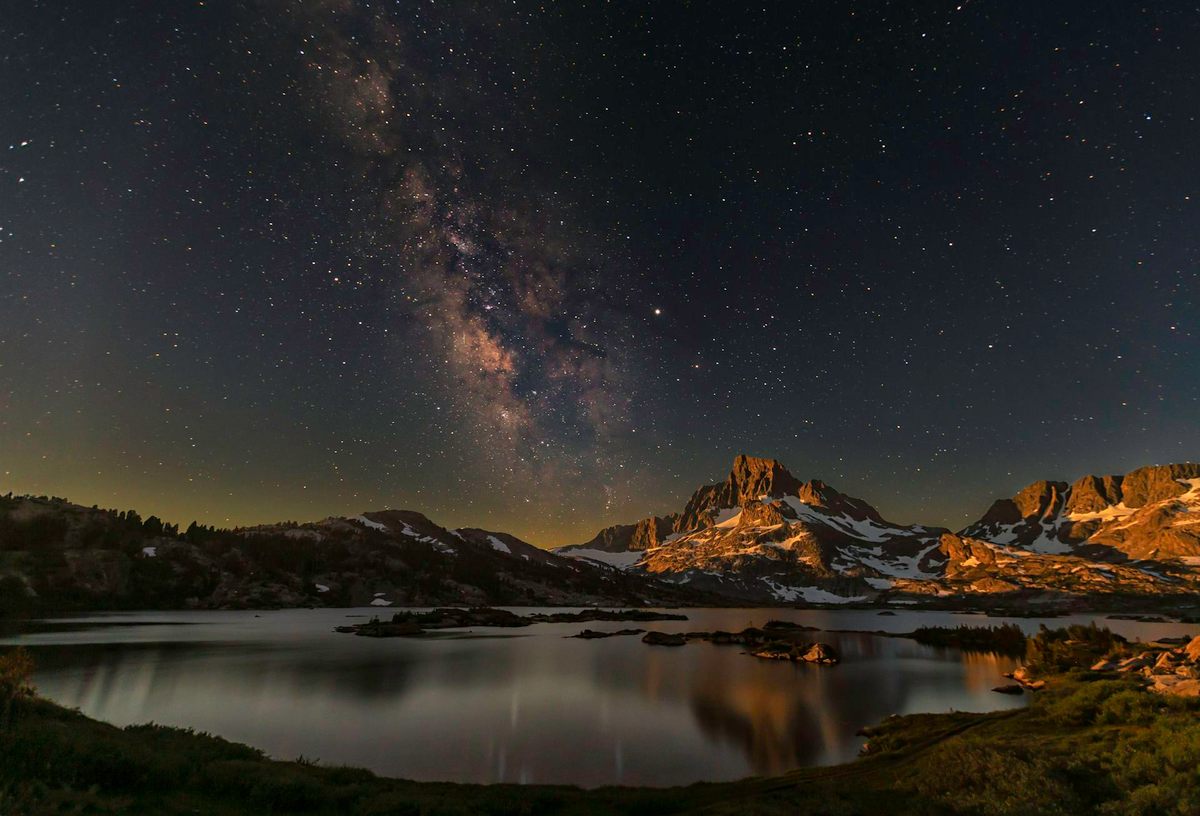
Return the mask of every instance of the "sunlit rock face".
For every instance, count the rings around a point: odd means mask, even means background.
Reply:
[[[1077,554],[1104,561],[1177,561],[1200,557],[1200,465],[1184,463],[1140,468],[1124,475],[1086,476],[1069,486],[1060,482],[1035,482],[1010,499],[998,500],[981,519],[963,530],[962,535],[1044,554]]]
[[[678,516],[671,534],[641,549],[628,566],[674,582],[741,599],[780,602],[838,603],[867,600],[897,580],[931,577],[929,556],[936,550],[941,528],[897,525],[883,519],[867,502],[845,495],[820,480],[800,481],[779,460],[739,455],[724,482],[698,488]],[[562,554],[581,555],[580,548],[563,548]]]
[[[600,560],[623,569],[645,572],[679,584],[744,600],[826,604],[865,601],[897,596],[997,596],[1036,593],[1059,595],[1154,594],[1194,592],[1200,560],[1200,464],[1149,466],[1118,476],[1086,476],[1073,483],[1043,480],[1032,483],[1011,498],[996,501],[980,520],[955,535],[941,528],[889,523],[868,502],[843,494],[820,480],[801,481],[778,460],[738,455],[725,481],[699,488],[676,517],[669,535],[664,534],[670,516],[649,518],[637,524],[607,529],[587,544],[560,549],[561,554]]]

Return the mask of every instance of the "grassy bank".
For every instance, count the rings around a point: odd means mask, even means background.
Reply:
[[[261,814],[502,814],[979,814],[1188,814],[1200,812],[1200,705],[1194,700],[1149,695],[1136,681],[1077,671],[1052,676],[1046,690],[1033,696],[1029,708],[983,715],[961,713],[893,718],[870,730],[868,755],[854,762],[834,767],[805,769],[774,778],[666,789],[611,788],[587,791],[569,787],[414,783],[380,778],[365,770],[269,760],[252,748],[190,731],[149,725],[119,729],[22,692],[18,671],[0,672],[4,693],[0,725],[0,813]]]

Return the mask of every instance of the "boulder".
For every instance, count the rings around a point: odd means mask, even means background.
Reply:
[[[1124,659],[1117,664],[1116,670],[1120,672],[1128,672],[1135,671],[1152,666],[1158,655],[1155,653],[1144,653]]]
[[[1184,655],[1188,661],[1193,663],[1200,662],[1200,636],[1196,636],[1189,641],[1183,650]]]
[[[1091,666],[1090,671],[1102,672],[1111,671],[1116,670],[1117,664],[1106,659],[1102,659]]]
[[[1024,693],[1023,687],[1019,684],[1006,684],[992,689],[993,692],[1010,695],[1020,695]]]
[[[1174,672],[1181,659],[1177,653],[1173,652],[1163,652],[1153,664],[1153,674],[1168,674]]]
[[[1185,679],[1172,675],[1163,675],[1153,677],[1154,683],[1148,690],[1155,693],[1187,697],[1200,697],[1200,680],[1194,679]]]
[[[819,642],[811,644],[801,655],[799,659],[806,662],[830,665],[836,664],[840,662],[840,658],[836,651],[828,644]]]

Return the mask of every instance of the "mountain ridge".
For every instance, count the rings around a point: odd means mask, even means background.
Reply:
[[[0,496],[0,613],[54,610],[156,608],[267,608],[309,606],[389,606],[480,605],[551,606],[720,604],[720,600],[646,576],[559,556],[506,533],[475,528],[446,529],[419,512],[402,510],[368,511],[352,517],[331,517],[303,524],[288,522],[223,530],[192,524],[184,533],[152,516],[144,520],[135,512],[83,507],[59,498]]]
[[[1200,508],[1200,465],[1185,463],[1141,467],[1122,475],[1084,476],[1072,483],[1037,480],[1009,498],[996,500],[979,520],[954,533],[943,527],[889,523],[869,502],[843,494],[819,479],[799,480],[779,460],[738,454],[725,480],[696,489],[675,521],[671,535],[652,546],[622,552],[610,545],[603,557],[610,564],[749,600],[854,603],[900,595],[912,596],[1043,592],[1063,594],[1180,593],[1198,581],[1191,567],[1200,565],[1200,522],[1185,515]],[[586,547],[570,546],[555,550],[574,557],[595,557]]]
[[[0,607],[131,608],[131,604],[200,608],[233,608],[316,605],[424,605],[454,603],[526,605],[792,603],[822,604],[947,603],[983,598],[1179,597],[1200,591],[1200,464],[1185,463],[1139,467],[1125,474],[1081,477],[1074,482],[1039,480],[992,504],[979,519],[959,530],[887,521],[870,502],[845,494],[819,479],[799,480],[778,459],[737,455],[725,479],[694,490],[681,510],[603,529],[587,542],[546,550],[505,532],[469,527],[448,530],[416,510],[380,510],[300,524],[288,522],[222,530],[192,524],[186,531],[134,513],[85,507],[46,497],[0,497]]]

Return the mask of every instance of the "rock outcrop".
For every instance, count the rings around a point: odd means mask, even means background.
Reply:
[[[1182,646],[1162,648],[1164,644],[1154,644],[1137,654],[1114,660],[1101,660],[1091,667],[1092,672],[1112,672],[1137,675],[1144,678],[1150,691],[1161,694],[1190,697],[1200,697],[1200,636],[1196,636]]]
[[[1010,499],[1000,499],[976,522],[961,531],[961,535],[1043,554],[1083,554],[1092,559],[1112,562],[1177,560],[1200,557],[1200,464],[1182,463],[1139,468],[1124,475],[1084,476],[1068,487],[1064,482],[1035,481]]]

